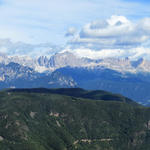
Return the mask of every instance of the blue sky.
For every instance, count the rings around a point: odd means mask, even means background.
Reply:
[[[96,20],[107,18],[113,15],[122,15],[132,19],[133,20],[137,20],[138,18],[149,17],[150,13],[149,4],[144,4],[148,1],[142,1],[136,0],[132,1],[124,0],[123,1],[117,0],[91,0],[93,1],[87,0],[54,0],[56,1],[48,0],[14,0],[2,0],[2,3],[0,7],[0,32],[1,38],[9,38],[15,41],[22,41],[32,43],[49,42],[57,44],[63,44],[67,39],[64,38],[65,33],[69,27],[74,27],[80,29],[84,25],[89,22]]]
[[[132,2],[133,2],[146,3],[150,3],[150,1],[148,0],[132,0]],[[123,0],[126,1],[131,2],[131,0]]]
[[[19,41],[30,44],[48,43],[52,43],[58,45],[66,45],[71,39],[71,37],[65,36],[68,31],[72,28],[74,28],[74,32],[80,32],[85,25],[91,22],[99,20],[105,20],[113,15],[119,16],[123,16],[125,17],[134,23],[144,18],[150,17],[150,3],[146,0],[96,0],[40,0],[0,0],[0,39],[9,39],[15,43]]]

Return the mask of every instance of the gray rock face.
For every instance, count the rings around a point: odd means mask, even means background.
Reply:
[[[50,57],[49,61],[45,60],[45,58],[42,59],[44,59],[43,62],[44,62],[43,65],[44,66],[48,68],[53,68],[53,70],[55,70],[59,68],[70,66],[71,67],[87,67],[91,69],[92,68],[101,67],[99,66],[114,70],[120,72],[124,73],[125,72],[133,73],[146,72],[150,72],[150,62],[149,60],[145,60],[142,58],[139,59],[134,61],[127,58],[120,58],[122,59],[116,58],[110,58],[94,60],[86,58],[80,58],[76,56],[72,53],[68,52],[63,52],[65,53],[58,53]]]
[[[46,56],[41,56],[38,58],[32,58],[25,56],[7,56],[3,54],[0,54],[0,63],[6,65],[12,62],[17,63],[23,66],[26,66],[33,69],[34,71],[42,73],[43,72],[52,72],[57,69],[64,67],[70,66],[71,67],[87,67],[91,69],[92,68],[103,67],[117,71],[122,73],[126,72],[133,73],[146,72],[146,73],[150,72],[150,60],[146,60],[142,58],[135,60],[134,61],[127,58],[123,58],[121,59],[117,58],[113,58],[99,59],[98,60],[86,58],[81,58],[74,55],[73,53],[69,52],[65,52],[61,53],[57,53],[49,58]]]
[[[36,72],[35,70],[26,66],[23,66],[19,64],[12,62],[8,64],[5,64],[7,65],[1,63],[0,66],[0,89],[7,88],[15,87],[18,88],[22,88],[41,87],[53,88],[62,87],[76,87],[76,84],[71,77],[62,75],[62,74],[58,72],[54,72],[50,74]]]
[[[47,57],[45,56],[40,56],[37,60],[38,64],[41,66],[43,66],[48,67],[49,65],[49,61]]]
[[[37,74],[34,70],[28,67],[24,66],[21,65],[13,62],[10,63],[6,65],[4,64],[0,64],[0,73],[2,77],[3,80],[1,80],[6,82],[16,79],[22,78],[31,80],[35,78],[36,78],[36,74]]]
[[[83,64],[85,63],[83,59],[77,57],[73,54],[69,52],[64,52],[66,53],[58,53],[52,56],[49,61],[49,66],[55,68],[59,68],[67,66],[71,66],[73,67],[85,65]]]

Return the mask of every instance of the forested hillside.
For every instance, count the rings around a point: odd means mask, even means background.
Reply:
[[[148,150],[150,146],[150,109],[137,104],[131,100],[127,99],[125,97],[102,91],[86,91],[82,89],[22,89],[20,90],[8,90],[0,92],[0,149],[5,150],[76,150],[135,150]],[[101,97],[105,95],[103,100]]]

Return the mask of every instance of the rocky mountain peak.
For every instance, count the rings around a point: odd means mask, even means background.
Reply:
[[[48,61],[49,61],[47,57],[45,56],[40,56],[37,60],[40,66],[47,66],[48,65]]]
[[[74,66],[79,66],[83,64],[85,62],[80,58],[79,58],[72,53],[68,52],[63,52],[65,53],[58,53],[52,56],[49,61],[50,66],[53,67],[58,68],[66,66],[72,66],[76,67]]]

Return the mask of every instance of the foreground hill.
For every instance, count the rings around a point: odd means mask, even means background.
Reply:
[[[76,150],[135,150],[148,150],[150,146],[150,109],[137,105],[133,102],[125,97],[102,91],[87,91],[80,89],[23,89],[19,90],[8,90],[0,92],[0,149],[5,150]],[[103,99],[101,98],[105,95]]]

